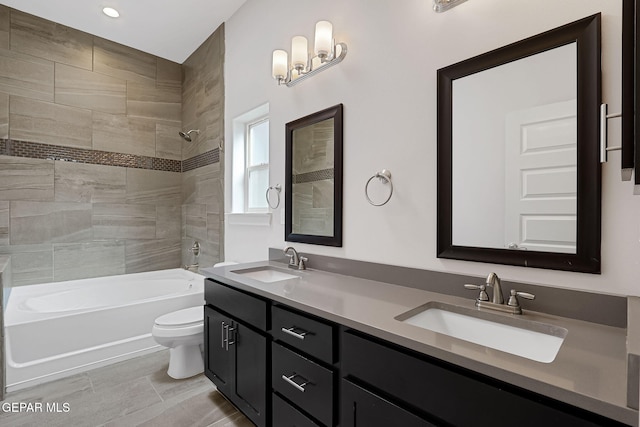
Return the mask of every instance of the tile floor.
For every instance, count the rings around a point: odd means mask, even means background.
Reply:
[[[177,427],[199,426],[206,427],[250,427],[254,425],[219,394],[212,383],[203,374],[184,380],[173,380],[166,373],[169,357],[168,349],[125,361],[27,389],[7,394],[5,400],[0,402],[0,427],[30,426],[63,427],[124,426]],[[9,403],[31,404],[35,412],[12,412]],[[41,413],[37,409],[37,402],[42,404]]]

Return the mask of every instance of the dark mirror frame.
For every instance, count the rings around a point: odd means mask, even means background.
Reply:
[[[286,124],[286,132],[285,141],[286,145],[285,182],[285,241],[338,247],[342,247],[342,219],[343,151],[343,105],[339,104],[301,118]],[[333,236],[323,236],[293,233],[292,173],[293,169],[293,136],[294,130],[306,127],[331,118],[334,119],[334,220]]]
[[[600,13],[438,70],[437,81],[438,130],[437,179],[437,257],[442,258],[592,273],[600,273],[601,209],[601,167],[599,159],[599,112],[601,103],[600,24]],[[452,118],[452,85],[454,80],[574,42],[577,42],[577,119],[578,123],[577,174],[577,231],[576,254],[457,246],[452,244]]]

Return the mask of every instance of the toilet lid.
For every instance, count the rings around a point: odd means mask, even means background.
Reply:
[[[187,326],[203,322],[204,316],[204,311],[202,306],[196,306],[166,314],[161,316],[156,319],[155,324],[161,326]]]

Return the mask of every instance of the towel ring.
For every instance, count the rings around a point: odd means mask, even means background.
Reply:
[[[389,170],[383,169],[382,171],[378,172],[370,178],[367,182],[365,186],[365,196],[367,200],[371,205],[376,206],[382,206],[389,202],[392,196],[393,192],[393,184],[391,180],[391,174]],[[388,197],[383,202],[378,204],[373,202],[369,196],[368,189],[369,185],[374,178],[378,178],[384,185],[388,184],[390,185],[390,189]]]
[[[271,186],[267,188],[265,195],[266,200],[268,205],[271,209],[276,209],[279,207],[280,201],[280,196],[281,188],[280,184],[276,184],[275,186]],[[269,196],[269,192],[272,190],[276,190],[277,200],[275,206],[272,206]]]

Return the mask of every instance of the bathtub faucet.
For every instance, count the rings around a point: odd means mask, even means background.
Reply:
[[[196,271],[199,267],[198,258],[200,254],[200,245],[198,241],[194,241],[192,247],[187,251],[192,252],[193,256],[195,262],[192,264],[188,264],[182,266],[186,270],[196,269]]]

